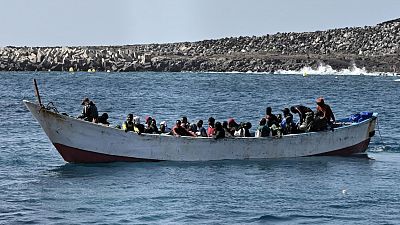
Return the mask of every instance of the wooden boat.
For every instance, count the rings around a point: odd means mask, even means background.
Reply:
[[[199,137],[178,137],[162,134],[139,134],[132,132],[125,132],[119,129],[85,121],[67,116],[46,108],[41,104],[39,99],[39,104],[24,100],[25,104],[34,117],[39,123],[48,137],[65,161],[73,163],[92,163],[126,161],[134,162],[141,161],[196,161],[221,160],[265,159],[329,155],[347,156],[366,152],[371,138],[374,134],[377,118],[377,114],[361,122],[344,124],[333,131],[310,132],[306,133],[286,135],[280,138],[272,137],[259,138],[251,137],[241,137],[218,139]]]

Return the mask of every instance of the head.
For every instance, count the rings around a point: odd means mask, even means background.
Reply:
[[[208,120],[208,124],[211,126],[214,126],[215,124],[215,119],[212,117],[211,116]]]
[[[222,126],[222,127],[227,129],[228,127],[228,122],[227,121],[223,121]]]
[[[282,110],[283,114],[284,115],[288,115],[290,112],[289,108],[285,108]]]
[[[150,123],[151,126],[156,126],[156,120],[154,119],[152,119]]]
[[[81,105],[88,105],[90,102],[89,98],[87,97],[83,99]]]
[[[290,110],[292,113],[296,113],[297,110],[296,109],[293,105],[291,108],[290,106]]]
[[[259,123],[259,125],[263,125],[261,126],[266,125],[266,119],[264,118],[262,118]]]
[[[216,122],[215,125],[215,129],[217,130],[221,130],[222,128],[222,124],[220,122]]]
[[[106,113],[104,113],[100,116],[104,119],[107,120],[108,118],[108,114]]]
[[[317,98],[316,103],[317,105],[322,106],[324,105],[324,99],[322,97],[318,97],[320,98]]]
[[[133,118],[134,125],[135,124],[140,124],[140,117],[136,116]]]
[[[186,116],[183,116],[181,119],[181,123],[186,123],[184,124],[188,123],[188,120]]]
[[[245,130],[246,129],[250,129],[252,126],[253,125],[249,122],[246,122],[244,125]]]
[[[268,115],[272,114],[272,108],[271,107],[267,107],[266,110],[266,114]]]
[[[167,125],[166,121],[162,121],[160,124],[160,128],[161,132],[164,132],[167,126]]]
[[[175,125],[179,127],[181,126],[181,120],[176,120],[176,121]]]
[[[238,125],[234,119],[233,118],[229,118],[231,119],[228,119],[228,126],[231,127],[237,127]]]
[[[189,128],[189,131],[196,132],[197,132],[198,129],[196,124],[191,124]]]
[[[147,125],[151,124],[151,123],[153,119],[153,118],[149,116],[147,117],[146,118],[146,124],[149,124]]]
[[[128,114],[127,117],[127,121],[132,122],[133,120],[133,114]]]
[[[197,123],[197,127],[200,128],[203,126],[203,120],[199,120]]]

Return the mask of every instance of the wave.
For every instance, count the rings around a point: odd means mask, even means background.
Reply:
[[[290,71],[284,70],[279,70],[274,73],[277,74],[297,74],[305,76],[310,75],[355,75],[376,76],[398,76],[400,75],[396,73],[382,72],[369,72],[364,68],[366,67],[361,68],[357,67],[354,63],[350,68],[346,69],[336,70],[331,67],[330,65],[325,65],[321,64],[315,69],[307,66],[298,71],[288,70]]]
[[[400,74],[396,73],[384,72],[368,72],[365,67],[361,68],[357,67],[354,63],[350,68],[346,69],[336,70],[329,65],[320,64],[316,69],[306,66],[299,70],[279,70],[272,72],[256,72],[252,71],[242,72],[238,71],[220,72],[206,72],[204,73],[219,74],[244,74],[242,73],[249,74],[271,74],[294,75],[300,75],[304,76],[313,75],[335,75],[333,76],[342,75],[348,75],[371,76],[385,76],[396,77],[400,76]],[[397,79],[393,81],[400,81],[400,79]]]

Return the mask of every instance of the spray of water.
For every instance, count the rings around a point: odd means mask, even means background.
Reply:
[[[279,70],[274,73],[279,74],[297,74],[305,76],[310,75],[358,75],[377,76],[398,76],[398,75],[394,73],[374,72],[367,72],[365,68],[358,68],[354,63],[350,68],[346,69],[338,70],[333,69],[330,65],[325,65],[321,64],[317,67],[319,68],[314,69],[310,67],[305,67],[298,71],[293,71]]]

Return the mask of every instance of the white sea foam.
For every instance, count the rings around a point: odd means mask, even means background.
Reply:
[[[320,64],[318,68],[314,69],[310,67],[305,67],[300,70],[278,70],[274,72],[274,74],[291,75],[300,75],[304,76],[313,75],[331,75],[335,76],[342,75],[349,75],[380,76],[391,76],[396,77],[400,76],[400,74],[385,72],[369,72],[364,68],[360,68],[355,65],[348,69],[337,70],[333,69],[330,65],[326,65]],[[244,72],[234,71],[229,72],[206,72],[209,73],[220,73],[239,74],[243,73],[252,74],[271,74],[271,72],[256,72],[250,71]],[[393,81],[400,81],[400,79],[397,79]]]
[[[377,76],[398,76],[398,75],[394,73],[380,72],[367,72],[365,68],[359,68],[355,65],[348,69],[337,70],[333,69],[330,65],[324,65],[320,64],[317,69],[314,69],[310,67],[305,67],[298,71],[291,71],[279,70],[274,73],[277,74],[297,74],[305,76],[310,75],[358,75]]]

